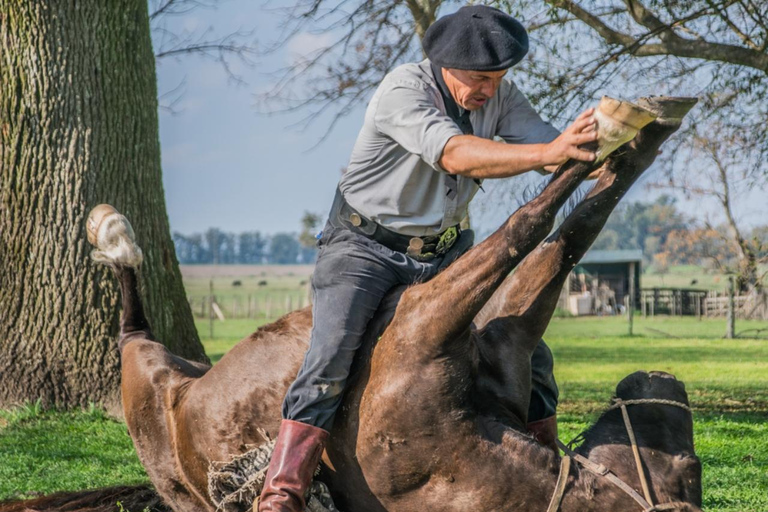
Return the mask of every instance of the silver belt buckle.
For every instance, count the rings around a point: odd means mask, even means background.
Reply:
[[[419,256],[424,245],[424,240],[418,237],[412,237],[409,242],[409,244],[406,252],[408,256],[414,257]]]

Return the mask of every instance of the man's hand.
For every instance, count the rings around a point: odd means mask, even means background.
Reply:
[[[556,139],[544,147],[544,159],[547,163],[545,168],[556,167],[564,163],[570,159],[574,159],[589,162],[593,162],[596,158],[595,152],[581,149],[578,146],[591,142],[596,141],[598,136],[596,126],[596,121],[593,116],[594,108],[590,108],[579,115],[573,123]]]

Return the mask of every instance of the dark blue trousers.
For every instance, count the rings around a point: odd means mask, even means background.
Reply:
[[[466,230],[447,254],[427,262],[420,262],[404,254],[390,249],[377,242],[343,227],[336,227],[328,223],[318,243],[319,253],[312,279],[313,307],[313,323],[310,345],[296,379],[288,390],[283,406],[283,418],[308,424],[330,430],[335,413],[341,401],[354,356],[361,344],[364,332],[385,294],[396,285],[424,282],[435,276],[439,270],[451,263],[472,245],[473,233]],[[555,414],[558,392],[552,372],[552,354],[542,340],[532,356],[533,389],[528,421],[546,418]]]

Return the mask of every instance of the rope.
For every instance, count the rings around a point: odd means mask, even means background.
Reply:
[[[608,411],[620,408],[622,405],[632,405],[657,404],[675,406],[691,413],[693,412],[690,406],[677,401],[664,399],[641,399],[623,400],[619,398],[614,398],[613,400],[614,404],[605,410]]]
[[[274,450],[275,440],[270,440],[267,432],[259,430],[261,434],[268,441],[251,449],[244,453],[232,456],[229,461],[215,462],[210,463],[208,475],[208,490],[209,496],[216,507],[216,512],[237,512],[243,510],[256,510],[256,505],[264,483],[269,462]],[[304,512],[338,512],[330,495],[330,491],[324,483],[313,480],[308,491],[308,496]]]

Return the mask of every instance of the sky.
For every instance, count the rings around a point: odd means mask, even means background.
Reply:
[[[327,123],[319,122],[303,132],[289,127],[297,118],[284,115],[270,116],[259,113],[255,107],[254,93],[269,86],[269,72],[290,62],[292,54],[316,46],[315,36],[305,34],[289,43],[285,49],[268,58],[260,58],[252,68],[233,60],[233,67],[246,83],[238,85],[231,80],[220,64],[209,59],[193,56],[160,59],[157,66],[158,86],[161,105],[169,103],[182,91],[179,101],[174,104],[172,113],[161,108],[159,118],[165,193],[172,230],[187,234],[215,227],[234,232],[256,230],[266,233],[299,231],[301,217],[305,211],[325,214],[330,206],[337,182],[350,154],[365,106],[342,121],[323,144],[309,151],[325,133]],[[226,34],[241,29],[253,30],[260,45],[274,40],[280,35],[276,27],[280,18],[255,1],[227,1],[215,10],[204,9],[173,19],[169,29],[180,33],[184,30],[197,31],[213,26],[217,34]]]
[[[168,212],[172,230],[189,234],[215,227],[231,232],[258,231],[266,234],[300,231],[300,219],[306,211],[327,215],[341,171],[346,165],[364,114],[365,105],[360,105],[327,134],[328,118],[318,120],[303,131],[291,126],[299,117],[282,114],[269,116],[257,111],[254,93],[268,89],[272,81],[271,73],[323,43],[323,36],[302,32],[280,50],[266,57],[259,57],[251,67],[232,59],[232,68],[246,83],[234,84],[219,62],[197,56],[163,58],[157,62],[158,88],[161,106],[173,103],[172,113],[161,107],[159,115],[163,173]],[[199,9],[167,20],[166,29],[177,34],[204,31],[210,27],[214,34],[224,35],[240,30],[251,31],[259,46],[269,45],[280,36],[280,18],[274,9],[289,2],[270,2],[268,7],[260,0],[227,0],[214,9]],[[473,203],[471,215],[483,232],[489,232],[519,205],[502,192],[498,182],[486,184]],[[746,225],[764,224],[768,208],[764,190],[758,190],[738,203],[738,217]],[[656,177],[651,168],[624,200],[648,200],[661,193],[644,186]],[[680,195],[680,207],[694,217],[716,216],[713,204],[696,200],[688,201]],[[525,188],[544,179],[532,172],[530,176],[513,178],[515,187]],[[154,33],[155,45],[159,45],[159,33]],[[325,134],[327,139],[317,146],[317,141]]]

